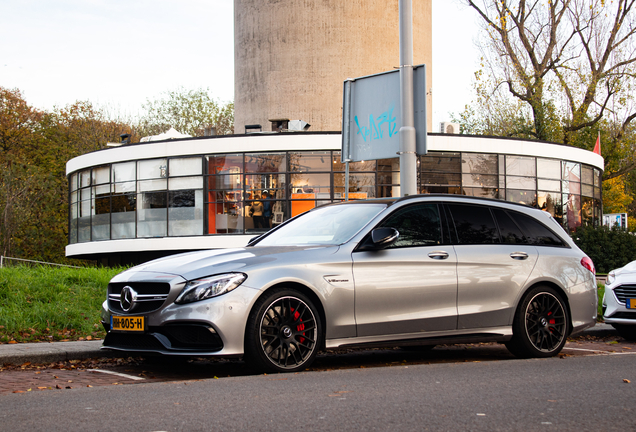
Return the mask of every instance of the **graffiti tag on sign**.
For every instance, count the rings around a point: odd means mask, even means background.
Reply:
[[[393,114],[394,107],[392,105],[388,110],[375,117],[371,113],[369,116],[369,120],[368,125],[361,125],[357,115],[354,119],[358,128],[357,135],[361,135],[365,143],[368,140],[375,140],[382,139],[385,135],[385,125],[386,127],[386,132],[389,138],[398,133],[397,127],[396,118]]]

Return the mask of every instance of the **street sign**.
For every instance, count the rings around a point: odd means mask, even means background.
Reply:
[[[627,213],[619,213],[615,214],[603,214],[603,225],[610,227],[616,226],[627,229],[628,225]]]
[[[399,69],[372,75],[350,79],[344,81],[342,150],[342,162],[393,158],[397,157],[400,150],[399,133],[401,125],[400,80]],[[426,77],[425,64],[413,67],[414,83],[414,105],[417,154],[426,154],[427,117],[426,112]]]

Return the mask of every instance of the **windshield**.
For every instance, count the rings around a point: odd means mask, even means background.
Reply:
[[[295,219],[268,235],[256,244],[260,246],[319,244],[340,245],[348,240],[370,221],[374,217],[384,209],[387,205],[376,203],[368,204],[346,204],[322,207],[309,212]]]

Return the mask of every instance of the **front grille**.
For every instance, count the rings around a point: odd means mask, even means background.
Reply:
[[[636,285],[622,285],[613,289],[614,293],[617,299],[621,304],[625,304],[627,298],[636,298]]]
[[[134,350],[161,350],[165,348],[152,334],[132,334],[109,332],[104,340],[103,345],[106,347]]]
[[[200,324],[176,324],[158,327],[150,327],[148,333],[141,334],[117,332],[110,331],[104,340],[103,345],[106,347],[124,349],[134,351],[173,351],[177,352],[192,351],[203,352],[201,351],[213,352],[220,351],[223,347],[223,343],[219,335],[211,330],[210,327]]]
[[[116,313],[129,314],[133,314],[150,313],[160,308],[164,303],[167,298],[170,291],[170,284],[165,283],[132,282],[130,283],[110,283],[108,286],[108,305],[110,310]],[[120,302],[121,291],[125,286],[129,286],[135,290],[138,294],[138,299],[133,309],[126,312],[122,309]]]

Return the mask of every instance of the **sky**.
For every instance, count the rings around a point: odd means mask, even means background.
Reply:
[[[37,108],[47,110],[86,100],[114,115],[135,116],[144,102],[160,97],[163,92],[181,87],[188,89],[209,88],[212,95],[224,103],[233,100],[233,0],[0,0],[0,87],[18,88],[27,102]],[[478,67],[479,52],[474,41],[478,34],[477,15],[457,0],[433,0],[433,129],[438,132],[440,121],[450,121],[450,112],[459,113],[472,99],[472,79]]]

